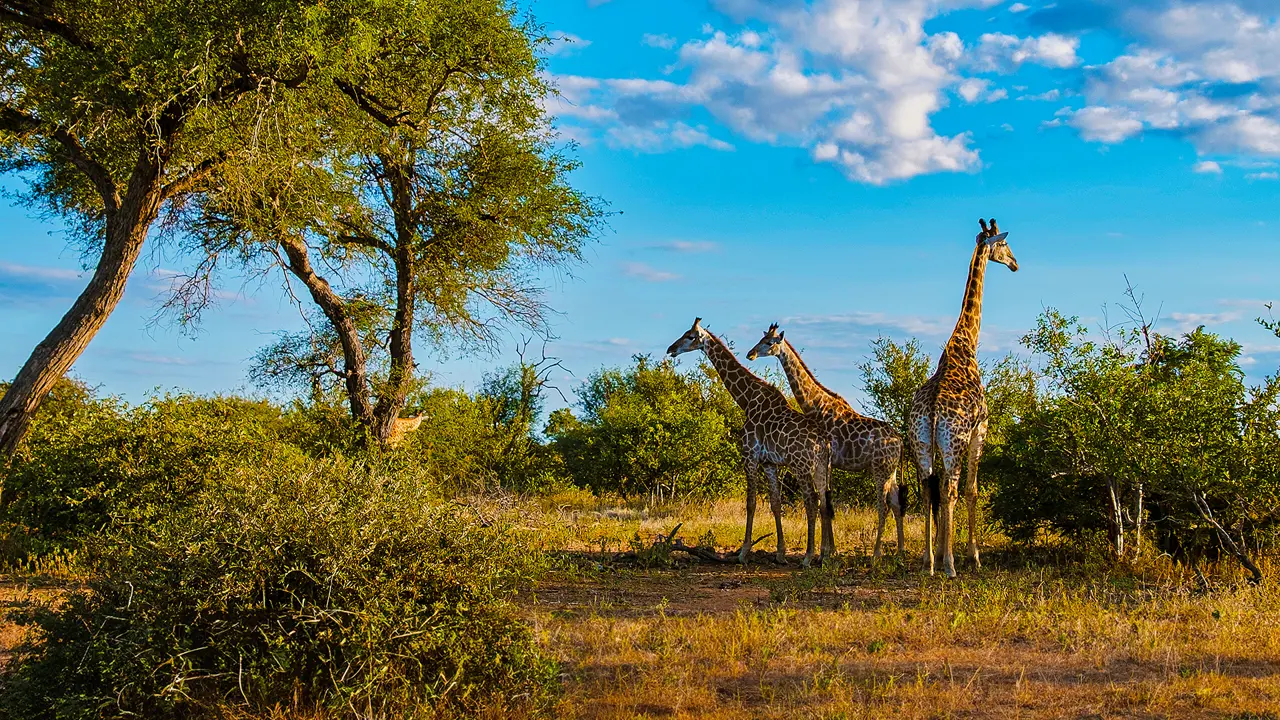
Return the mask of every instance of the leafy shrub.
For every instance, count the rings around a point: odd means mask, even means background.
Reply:
[[[670,362],[654,364],[645,356],[637,356],[633,368],[604,370],[593,374],[580,394],[580,417],[565,408],[552,414],[546,432],[574,483],[599,493],[656,494],[673,497],[684,495],[719,495],[742,485],[743,471],[737,440],[742,428],[742,413],[706,365],[689,374],[678,373]]]
[[[22,542],[10,542],[9,554],[37,554],[72,547],[115,522],[149,522],[175,504],[183,504],[210,479],[224,476],[246,466],[254,466],[275,455],[299,452],[281,439],[287,428],[280,410],[267,403],[230,397],[201,398],[185,395],[162,397],[131,409],[115,398],[96,399],[86,387],[65,381],[33,422],[31,433],[7,469],[0,498],[0,518]]]
[[[125,527],[89,544],[100,573],[58,608],[30,608],[19,619],[36,630],[6,672],[0,717],[98,718],[131,716],[170,718],[214,715],[229,706],[250,714],[263,714],[280,704],[298,712],[322,711],[364,717],[419,717],[441,712],[468,715],[483,706],[545,702],[555,677],[555,666],[539,654],[528,627],[518,620],[508,596],[542,569],[542,559],[502,524],[487,525],[434,498],[422,478],[333,461],[280,458],[208,482],[186,506],[147,523]]]

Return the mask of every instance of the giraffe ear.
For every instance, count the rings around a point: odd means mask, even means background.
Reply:
[[[784,331],[779,331],[778,335],[779,339],[783,339],[785,336],[785,331],[783,330]]]
[[[989,244],[993,244],[1003,240],[1008,236],[1008,232],[1006,231],[999,234],[986,239],[985,241]]]

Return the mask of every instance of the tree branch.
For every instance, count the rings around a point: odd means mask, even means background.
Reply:
[[[49,15],[53,7],[37,2],[23,2],[19,0],[0,0],[0,20],[12,22],[34,30],[51,34],[78,48],[90,51],[97,50],[94,46],[86,41],[72,28],[64,22]]]
[[[161,193],[162,198],[167,199],[190,192],[202,181],[210,176],[217,166],[226,159],[226,153],[222,152],[200,162],[187,174],[171,182],[162,188]]]
[[[1202,518],[1212,526],[1222,544],[1241,564],[1251,574],[1250,583],[1256,585],[1261,584],[1263,580],[1261,571],[1215,518],[1203,495],[1193,491],[1190,496],[1196,508]]]
[[[394,116],[387,113],[390,108],[355,85],[344,80],[339,79],[334,81],[336,86],[342,93],[350,98],[359,107],[381,124],[392,129],[401,126],[405,126],[416,129],[418,125],[405,119],[409,112],[401,111]]]
[[[91,158],[78,139],[59,126],[53,133],[53,137],[69,155],[73,165],[89,179],[102,197],[107,212],[111,213],[119,208],[120,198],[117,186],[107,169],[95,159]]]

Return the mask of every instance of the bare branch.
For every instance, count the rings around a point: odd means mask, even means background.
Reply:
[[[53,15],[55,11],[51,3],[25,2],[21,0],[0,0],[0,20],[11,22],[32,29],[53,35],[74,46],[84,50],[93,51],[97,49],[81,37],[78,32],[61,20]]]

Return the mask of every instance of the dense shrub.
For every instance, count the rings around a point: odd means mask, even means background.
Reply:
[[[554,666],[539,654],[528,628],[519,621],[507,597],[540,569],[541,558],[500,523],[490,526],[437,499],[420,477],[376,471],[335,461],[315,462],[295,459],[272,459],[207,483],[185,507],[143,524],[121,528],[88,546],[101,572],[57,609],[32,609],[22,619],[36,630],[7,671],[0,709],[3,718],[193,717],[230,706],[255,715],[280,704],[297,711],[326,710],[342,716],[413,718],[444,710],[466,715],[487,704],[541,703],[555,679]]]
[[[742,413],[706,365],[688,374],[678,373],[670,362],[653,363],[645,356],[637,356],[633,368],[604,370],[593,374],[579,394],[579,416],[565,408],[552,414],[546,432],[564,464],[565,470],[576,484],[596,492],[661,495],[668,498],[685,495],[718,495],[742,486],[743,471],[737,441],[742,429]]]
[[[1241,346],[1199,329],[1174,339],[1141,329],[1117,333],[1109,342],[1094,342],[1075,321],[1050,310],[1040,320],[1039,326],[1023,340],[1042,361],[1047,394],[1020,421],[1007,427],[1007,440],[990,455],[983,474],[993,482],[992,508],[998,521],[1015,539],[1030,539],[1042,527],[1070,537],[1088,537],[1105,530],[1115,553],[1124,553],[1126,531],[1153,536],[1159,548],[1181,559],[1230,544],[1225,527],[1247,548],[1273,544],[1280,504],[1280,476],[1277,472],[1280,418],[1275,401],[1280,388],[1275,382],[1249,390],[1237,361]]]
[[[206,482],[282,454],[299,452],[282,438],[288,434],[288,424],[279,409],[265,402],[228,397],[165,396],[132,408],[113,398],[98,399],[85,387],[67,381],[60,385],[35,420],[28,438],[6,470],[0,502],[0,517],[11,532],[8,553],[36,553],[76,546],[87,536],[101,531],[113,522],[147,522],[188,501]]]

